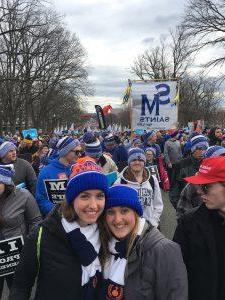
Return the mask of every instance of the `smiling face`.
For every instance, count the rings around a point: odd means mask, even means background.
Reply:
[[[127,207],[123,207],[119,206],[117,207],[113,207],[106,210],[106,222],[109,229],[114,236],[118,239],[122,239],[126,237],[134,230],[137,220],[137,216],[133,210]]]
[[[77,222],[82,226],[86,226],[89,224],[91,224],[95,223],[103,211],[105,204],[105,197],[104,193],[100,190],[89,190],[82,192],[74,199],[73,206],[78,218]]]

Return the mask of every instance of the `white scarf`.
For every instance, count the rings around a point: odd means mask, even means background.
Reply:
[[[74,250],[76,255],[80,258],[82,269],[82,286],[86,285],[89,281],[89,279],[95,276],[96,272],[101,272],[101,265],[98,256],[101,244],[100,243],[99,232],[98,227],[96,223],[83,227],[82,227],[75,221],[70,223],[63,217],[61,221],[64,229],[68,235],[69,239]]]
[[[127,264],[127,260],[124,254],[120,253],[115,249],[119,247],[120,247],[120,243],[122,246],[122,241],[120,241],[113,237],[110,241],[109,244],[109,249],[112,254],[111,255],[104,268],[104,278],[105,280],[109,280],[112,282],[121,286],[124,286],[124,279],[125,269]],[[143,231],[145,223],[146,222],[144,218],[139,218],[139,223],[138,227],[137,236],[141,235]]]

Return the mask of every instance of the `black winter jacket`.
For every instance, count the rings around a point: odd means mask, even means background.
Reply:
[[[193,209],[182,217],[176,229],[174,237],[174,241],[180,244],[184,260],[188,273],[189,295],[189,300],[215,300],[219,299],[217,286],[218,280],[218,268],[219,260],[217,256],[215,236],[213,231],[213,227],[209,211],[203,203],[199,208]]]
[[[27,240],[23,249],[22,257],[15,274],[15,279],[9,297],[10,300],[28,300],[37,275],[38,275],[37,286],[35,297],[35,300],[60,300],[64,299],[68,300],[81,299],[81,265],[78,259],[73,253],[65,232],[61,224],[61,218],[56,207],[48,217],[42,222],[43,230],[40,251],[40,268],[38,272],[37,247],[38,230],[34,231]]]
[[[181,160],[173,166],[173,171],[171,183],[171,187],[170,189],[169,196],[170,200],[175,209],[176,209],[178,201],[179,201],[180,195],[183,189],[186,186],[187,182],[183,179],[186,177],[195,175],[196,172],[198,172],[200,165],[201,161],[197,160],[192,156],[189,157]]]

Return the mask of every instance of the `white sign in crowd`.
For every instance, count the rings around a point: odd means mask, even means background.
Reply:
[[[156,129],[165,129],[165,130],[177,127],[178,115],[178,108],[176,102],[177,95],[178,91],[177,86],[178,82],[174,80],[172,81],[149,81],[145,82],[141,81],[132,81],[131,104],[131,123],[133,129],[153,130]]]

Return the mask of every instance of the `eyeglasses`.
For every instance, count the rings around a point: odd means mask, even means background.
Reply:
[[[209,184],[204,184],[200,185],[201,189],[204,194],[207,194],[209,190],[210,186]]]
[[[201,189],[204,194],[206,194],[210,191],[209,190],[212,186],[212,184],[203,184],[199,186],[201,187]],[[223,182],[217,182],[219,183],[224,187],[225,187],[225,183]]]

